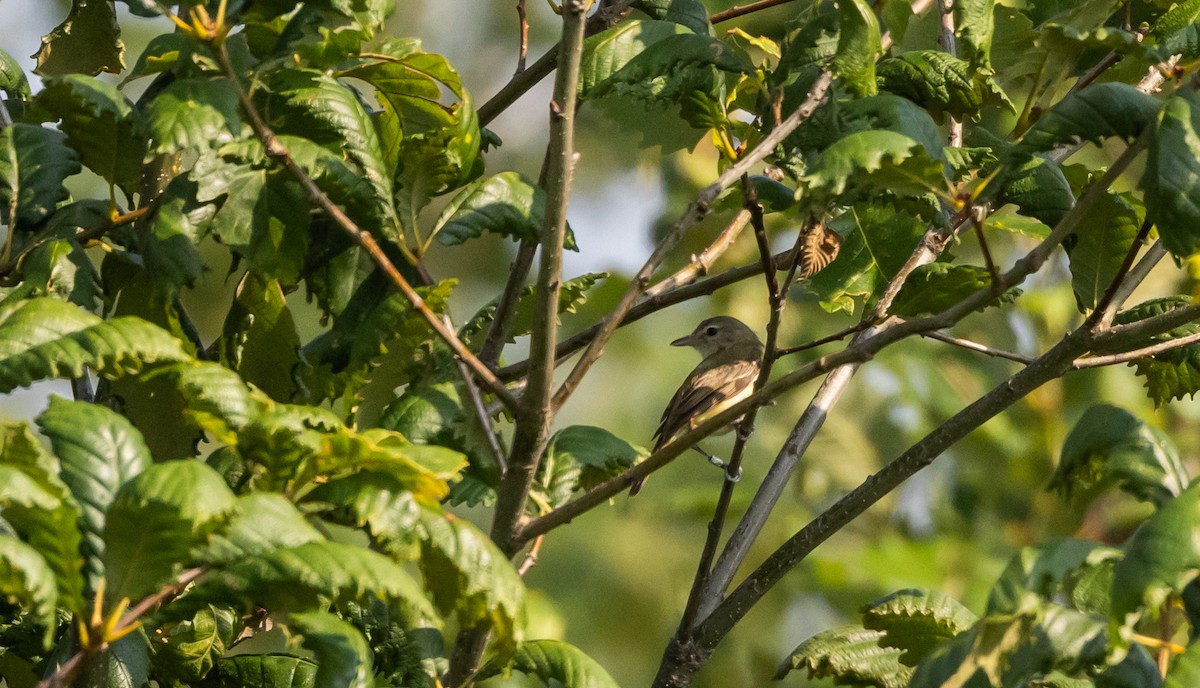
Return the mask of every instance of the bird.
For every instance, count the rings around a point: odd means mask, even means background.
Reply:
[[[749,396],[759,375],[763,346],[754,331],[738,319],[728,316],[716,316],[702,321],[691,334],[672,341],[670,346],[690,346],[701,354],[702,360],[678,388],[664,411],[654,437],[654,453],[677,437]],[[706,456],[713,465],[724,467],[724,462],[695,445],[695,450]],[[632,482],[630,496],[637,495],[645,481],[644,477]],[[727,428],[716,433],[728,432]]]

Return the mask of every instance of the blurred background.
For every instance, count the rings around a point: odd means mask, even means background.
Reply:
[[[1044,489],[1067,431],[1088,406],[1102,402],[1119,404],[1167,431],[1195,465],[1199,406],[1189,399],[1155,411],[1130,368],[1078,372],[1038,391],[964,440],[893,495],[821,547],[745,618],[697,680],[702,687],[764,684],[787,653],[811,634],[855,617],[856,608],[894,590],[909,587],[939,588],[981,612],[988,589],[1005,563],[1020,547],[1053,537],[1077,535],[1119,542],[1146,510],[1121,496],[1104,497],[1087,513]],[[528,579],[532,592],[527,637],[563,637],[596,658],[623,686],[647,685],[683,607],[722,475],[695,455],[685,455],[654,477],[637,499],[620,498],[550,535]],[[896,346],[866,365],[829,418],[749,558],[753,566],[821,510],[958,410],[1016,371],[1019,364],[985,357],[934,341],[918,340]],[[584,106],[578,130],[580,157],[568,215],[581,249],[566,257],[566,277],[600,271],[611,273],[579,312],[564,317],[564,336],[588,326],[612,307],[662,231],[715,175],[716,155],[705,141],[693,148],[640,147],[641,137],[612,113]],[[763,281],[750,280],[714,295],[669,309],[621,330],[559,419],[559,425],[596,424],[635,444],[649,445],[661,410],[696,360],[694,352],[666,345],[707,316],[728,312],[762,332],[768,316]],[[400,0],[389,33],[423,40],[425,50],[443,54],[458,69],[477,106],[508,81],[516,65],[518,24],[513,0]],[[1044,350],[1079,321],[1062,257],[1029,282],[1016,307],[969,317],[954,334],[1032,356]],[[452,249],[436,247],[429,263],[435,279],[453,274],[464,278],[451,309],[460,322],[500,291],[514,246],[491,236]],[[489,172],[512,168],[536,179],[545,147],[549,78],[488,126],[504,143],[487,155]],[[731,517],[736,519],[816,387],[815,382],[793,391],[760,413]],[[0,47],[21,60],[38,90],[31,53],[70,10],[67,0],[2,0],[0,4]],[[215,247],[212,270],[186,298],[207,341],[217,335],[234,286]],[[784,315],[783,345],[798,344],[854,324],[846,313],[827,314],[798,286]],[[133,17],[118,2],[127,67],[133,64],[150,37],[172,30],[169,21]],[[70,396],[66,384],[50,384],[0,398],[0,418],[31,418],[43,409],[48,393]],[[662,274],[679,266],[711,241],[734,213],[735,199],[690,233]],[[558,19],[545,1],[529,0],[531,63],[557,40]],[[795,10],[784,6],[733,25],[778,39]],[[1169,264],[1134,299],[1193,290]],[[1010,263],[1033,244],[1016,234],[993,232],[992,249],[999,261]],[[748,231],[714,268],[715,272],[757,260],[752,236]],[[290,297],[306,339],[320,330],[313,309],[300,291]],[[104,196],[104,187],[85,173],[70,180],[78,196]],[[779,247],[791,247],[796,228],[777,215],[770,228]],[[777,375],[837,345],[778,363]],[[950,249],[968,259],[978,251],[969,237]],[[732,438],[709,441],[709,451],[727,455]],[[523,341],[505,352],[508,362],[523,358]],[[134,99],[149,79],[125,86]],[[707,0],[710,11],[735,3]],[[799,673],[785,683],[808,685]],[[484,511],[465,515],[485,522]],[[1080,156],[1105,156],[1091,148]]]

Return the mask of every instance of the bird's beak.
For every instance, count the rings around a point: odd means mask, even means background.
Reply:
[[[693,334],[689,334],[689,335],[679,338],[671,342],[670,345],[675,347],[684,346],[688,346],[692,345],[693,341]]]

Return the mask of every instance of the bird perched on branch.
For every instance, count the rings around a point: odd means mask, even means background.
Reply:
[[[750,395],[760,370],[763,346],[753,330],[734,317],[718,316],[702,321],[691,334],[671,342],[671,346],[691,346],[701,354],[702,360],[677,390],[665,410],[655,434],[654,451]],[[724,468],[725,462],[697,446],[693,447],[715,465]],[[631,485],[630,496],[636,495],[644,483],[644,477]]]

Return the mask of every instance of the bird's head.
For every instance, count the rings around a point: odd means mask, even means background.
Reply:
[[[739,320],[729,316],[716,316],[702,321],[691,334],[671,342],[671,346],[689,346],[694,348],[705,358],[717,352],[735,348],[755,346],[761,349],[761,344],[755,332]]]

